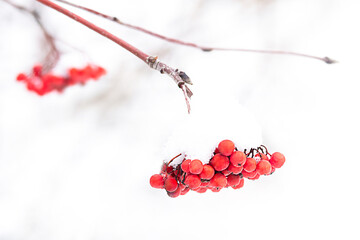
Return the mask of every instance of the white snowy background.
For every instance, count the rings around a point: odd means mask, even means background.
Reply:
[[[249,117],[257,119],[262,132],[262,142],[273,151],[283,152],[287,158],[285,165],[272,176],[245,182],[244,188],[237,190],[227,189],[217,193],[208,192],[204,194],[192,193],[173,199],[168,197],[164,191],[150,188],[149,177],[160,171],[167,139],[173,130],[182,124],[187,113],[182,94],[170,79],[150,69],[142,62],[112,42],[58,13],[31,1],[16,1],[26,6],[38,8],[47,28],[57,39],[63,50],[64,63],[76,64],[79,58],[88,59],[107,68],[108,74],[99,81],[67,89],[63,94],[50,94],[41,98],[27,91],[24,85],[15,81],[17,73],[29,70],[33,64],[40,60],[44,50],[41,33],[31,18],[0,1],[0,240],[34,239],[32,240],[95,239],[330,239],[359,239],[360,208],[359,153],[359,41],[360,3],[356,0],[224,0],[166,1],[162,0],[104,1],[89,0],[76,2],[166,35],[211,46],[290,50],[334,58],[339,64],[329,65],[315,60],[295,57],[229,52],[213,52],[209,53],[165,42],[125,28],[78,10],[76,12],[111,31],[151,55],[157,55],[168,64],[185,71],[193,80],[194,103],[198,93],[212,93],[215,98],[230,96],[247,110]],[[214,104],[213,114],[229,118],[238,113],[225,111]],[[250,127],[233,126],[238,135],[258,130]],[[215,122],[204,119],[204,125],[211,131],[217,128]],[[199,149],[204,149],[204,142],[198,141]]]

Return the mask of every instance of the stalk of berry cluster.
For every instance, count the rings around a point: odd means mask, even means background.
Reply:
[[[183,91],[188,111],[190,114],[190,105],[189,100],[192,95],[191,91],[186,84],[192,84],[190,78],[183,72],[173,68],[162,62],[161,62],[155,57],[149,55],[120,38],[112,34],[104,29],[99,27],[85,19],[62,7],[48,0],[36,0],[39,2],[63,14],[84,25],[94,31],[102,35],[107,38],[116,43],[146,63],[149,67],[159,71],[162,74],[166,74],[171,77],[182,91]]]
[[[105,14],[89,8],[76,4],[63,0],[54,0],[77,8],[78,8],[112,21],[129,28],[148,34],[155,37],[172,43],[186,46],[202,50],[202,51],[209,52],[214,50],[217,51],[233,51],[246,52],[266,54],[290,55],[294,56],[310,58],[322,61],[328,64],[336,63],[336,61],[328,57],[320,57],[312,55],[295,52],[290,51],[270,50],[251,49],[237,48],[232,48],[214,47],[204,46],[191,42],[187,42],[182,40],[169,37],[153,32],[142,27],[133,25],[119,20],[119,18]]]

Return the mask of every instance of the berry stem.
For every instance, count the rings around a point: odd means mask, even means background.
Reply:
[[[171,159],[167,164],[168,165],[174,160],[183,154],[180,154],[182,153],[179,154]]]
[[[82,24],[105,37],[116,43],[146,63],[149,67],[159,71],[161,74],[165,73],[173,79],[177,85],[182,91],[184,95],[188,111],[190,114],[190,105],[189,100],[192,95],[191,90],[185,84],[192,84],[190,78],[183,72],[172,68],[162,62],[158,61],[157,57],[154,57],[147,54],[123,40],[112,34],[104,29],[99,27],[83,18],[68,10],[48,0],[35,0],[65,15]]]
[[[189,42],[165,36],[151,31],[144,28],[120,21],[117,17],[110,16],[92,9],[82,6],[63,0],[54,0],[77,8],[78,8],[112,21],[124,26],[144,33],[171,43],[182,45],[194,48],[199,49],[205,52],[216,51],[232,51],[245,52],[266,54],[289,55],[301,57],[310,58],[322,61],[328,64],[336,63],[337,61],[333,60],[328,57],[320,57],[312,55],[295,52],[290,51],[272,50],[249,49],[239,48],[231,48],[213,47],[203,46],[195,43]]]
[[[264,148],[266,151],[266,155],[272,156],[271,155],[268,151],[267,147],[263,145],[260,145],[260,147]]]

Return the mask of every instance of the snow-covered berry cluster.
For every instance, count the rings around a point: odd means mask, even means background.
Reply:
[[[257,148],[252,148],[249,150],[239,151],[231,140],[222,140],[214,151],[212,156],[208,164],[203,164],[203,162],[197,159],[188,159],[184,158],[182,162],[176,166],[170,166],[171,161],[183,155],[180,154],[168,162],[163,164],[160,174],[154,174],[150,179],[150,185],[155,188],[164,189],[170,197],[177,197],[180,195],[184,195],[191,190],[201,193],[205,193],[208,189],[214,192],[219,192],[221,189],[231,187],[235,189],[243,188],[245,178],[252,180],[256,180],[262,175],[269,175],[273,173],[276,168],[280,168],[284,164],[285,160],[284,155],[278,152],[270,154],[265,146],[261,146]]]
[[[21,73],[17,76],[17,80],[25,83],[28,90],[36,93],[41,96],[53,91],[62,92],[66,87],[77,84],[84,84],[91,79],[96,80],[100,77],[106,73],[105,69],[99,66],[89,64],[83,68],[70,68],[66,76],[59,76],[54,74],[50,72],[44,73],[42,65],[35,65],[32,70],[32,74],[27,74]]]

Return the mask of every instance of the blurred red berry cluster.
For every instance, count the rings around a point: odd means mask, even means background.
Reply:
[[[70,68],[66,76],[59,76],[49,72],[44,73],[42,65],[35,65],[32,70],[32,74],[27,74],[21,73],[17,76],[17,80],[25,83],[28,90],[36,93],[41,96],[53,91],[62,92],[66,87],[77,84],[85,84],[90,79],[96,80],[106,73],[105,69],[99,66],[89,64],[83,68]]]
[[[276,168],[280,168],[284,164],[285,160],[284,155],[278,152],[270,154],[265,146],[261,146],[257,148],[253,148],[248,151],[238,151],[233,142],[229,140],[224,140],[220,142],[208,164],[203,164],[199,159],[184,159],[181,164],[174,167],[169,165],[171,162],[163,164],[160,174],[154,174],[150,179],[150,185],[155,188],[165,189],[167,193],[170,197],[177,197],[180,195],[184,195],[191,190],[195,191],[199,193],[203,193],[209,190],[217,192],[224,188],[232,187],[234,189],[242,188],[244,184],[244,178],[252,180],[256,180],[262,175],[269,175],[273,173]]]

